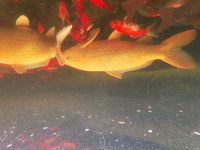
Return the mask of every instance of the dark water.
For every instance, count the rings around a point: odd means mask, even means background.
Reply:
[[[181,149],[200,150],[200,144],[200,67],[189,70],[183,70],[171,67],[160,61],[156,61],[149,68],[138,71],[126,73],[121,81],[103,73],[92,73],[80,71],[65,66],[53,72],[49,72],[41,71],[34,74],[25,74],[23,75],[9,74],[0,79],[0,149],[3,150],[43,150],[45,145],[50,145],[45,149],[65,149],[57,143],[65,142],[72,143],[77,146],[70,149],[85,150],[168,150]],[[184,49],[190,53],[197,63],[199,62],[199,35],[196,40]],[[173,27],[160,35],[161,39],[174,34],[180,30],[185,30],[185,27]],[[25,11],[27,0],[22,5],[18,4],[16,9],[13,5],[10,9]],[[39,8],[39,4],[34,6]],[[54,18],[58,17],[54,14]],[[107,32],[102,37],[106,36]]]
[[[176,69],[152,72],[146,71],[127,73],[123,80],[114,79],[103,73],[83,73],[80,71],[73,71],[67,67],[60,70],[63,74],[59,78],[54,71],[55,79],[49,79],[46,83],[38,77],[33,78],[31,75],[13,76],[5,77],[1,82],[0,100],[1,100],[0,110],[1,124],[1,135],[0,133],[1,144],[0,149],[30,149],[30,144],[36,142],[42,141],[43,138],[49,139],[53,138],[53,143],[60,143],[63,141],[67,141],[77,145],[76,149],[83,149],[91,146],[94,150],[106,149],[110,150],[121,149],[127,150],[136,149],[167,149],[199,149],[199,113],[199,88],[198,69],[187,71]],[[22,135],[26,140],[23,142],[19,140]],[[68,68],[71,75],[65,73]],[[57,128],[52,131],[49,129],[53,127]]]

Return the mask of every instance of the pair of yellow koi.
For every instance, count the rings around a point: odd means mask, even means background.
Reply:
[[[21,74],[30,69],[46,66],[51,58],[56,57],[60,65],[64,65],[65,64],[78,69],[88,71],[103,71],[117,78],[121,79],[123,73],[144,68],[150,65],[155,60],[159,59],[176,67],[190,69],[188,68],[193,68],[197,65],[195,63],[188,53],[184,52],[181,48],[185,46],[195,39],[196,35],[196,30],[191,30],[185,31],[173,36],[159,44],[152,44],[150,39],[145,36],[139,38],[135,41],[119,41],[121,34],[115,30],[109,37],[108,40],[93,41],[99,32],[99,29],[92,30],[86,42],[72,47],[62,52],[61,52],[60,48],[63,41],[70,31],[71,25],[64,28],[56,35],[56,41],[54,37],[55,28],[51,28],[44,37],[36,31],[28,27],[29,25],[29,20],[24,16],[20,16],[16,22],[16,27],[12,27],[0,28],[0,63],[4,64],[8,64],[12,66],[16,72]]]

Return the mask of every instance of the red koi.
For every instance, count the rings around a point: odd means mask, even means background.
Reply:
[[[27,146],[26,149],[36,150],[40,149],[41,150],[60,150],[60,147],[59,149],[56,145],[56,147],[54,146],[50,146],[45,144],[41,142],[37,142],[33,143]]]
[[[83,2],[82,0],[76,0],[76,10],[79,16],[81,16],[82,12]]]
[[[38,31],[41,33],[43,33],[45,30],[43,23],[40,21],[37,25]]]
[[[83,37],[86,37],[86,34],[87,30],[91,27],[89,27],[90,25],[90,21],[94,19],[93,18],[89,18],[87,14],[88,13],[82,13],[81,18],[81,22],[83,33]]]
[[[70,32],[70,34],[72,37],[74,41],[80,41],[87,36],[86,35],[87,30],[91,28],[93,26],[90,23],[91,20],[93,20],[93,18],[89,18],[87,14],[88,13],[82,13],[79,19],[75,21],[72,28]]]
[[[106,0],[90,0],[90,1],[99,7],[103,9],[109,10],[109,11],[113,13],[116,12],[112,10],[113,8],[116,4],[117,3],[111,4],[107,4]]]
[[[157,37],[158,36],[154,31],[154,24],[146,28],[143,28],[142,25],[138,25],[137,23],[133,22],[131,22],[127,23],[126,21],[122,20],[117,20],[115,21],[111,21],[110,24],[111,27],[119,32],[124,33],[122,34],[126,34],[134,38],[135,38],[141,35],[148,35],[153,37]]]
[[[41,69],[49,71],[55,71],[55,70],[54,66],[57,65],[58,65],[58,63],[57,59],[53,58],[49,61],[49,62],[47,66],[41,68]]]
[[[38,148],[43,148],[40,150],[58,150],[61,149],[54,146],[50,146],[42,143],[39,144],[38,142],[39,146]]]
[[[4,77],[6,75],[4,74],[0,74],[0,78]]]
[[[81,35],[81,31],[80,27],[77,27],[79,26],[75,24],[74,26],[73,24],[72,30],[71,28],[70,34],[72,37],[74,41],[80,41],[82,39]]]
[[[54,131],[58,129],[60,127],[55,126],[53,127],[52,127],[48,130],[53,131]]]
[[[65,1],[60,1],[59,6],[59,11],[58,9],[59,13],[59,16],[64,24],[64,22],[67,17],[67,22],[70,23],[70,18],[69,14],[67,10],[67,6]]]
[[[87,30],[88,30],[93,26],[89,24],[88,26],[87,22],[84,22],[83,27],[76,24],[74,24],[70,32],[71,37],[72,35],[73,41],[80,41],[84,38],[85,38]],[[69,38],[68,41],[70,41]]]
[[[18,0],[14,0],[15,3],[18,3],[20,1]]]
[[[83,149],[86,150],[92,150],[92,147],[87,147],[89,148]]]
[[[26,142],[27,141],[25,137],[24,136],[20,136],[18,139],[22,142]]]
[[[72,149],[76,148],[76,145],[73,143],[68,142],[64,142],[62,143],[58,143],[58,145],[63,146],[65,148]]]

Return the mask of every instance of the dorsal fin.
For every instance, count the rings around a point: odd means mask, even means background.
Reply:
[[[108,38],[108,40],[120,40],[122,35],[122,33],[121,33],[116,30],[114,30],[110,35]]]
[[[53,28],[50,28],[46,34],[44,35],[49,38],[53,38],[55,35],[55,27],[51,27]]]
[[[57,42],[57,47],[60,48],[61,44],[66,37],[69,33],[72,27],[72,25],[69,25],[65,27],[61,30],[60,30],[56,36]]]
[[[92,42],[98,34],[100,30],[98,27],[97,29],[93,29],[90,33],[90,34],[87,40],[81,47],[82,48],[84,48]]]
[[[16,21],[15,26],[24,26],[28,27],[30,23],[29,24],[29,20],[25,15],[21,15]]]

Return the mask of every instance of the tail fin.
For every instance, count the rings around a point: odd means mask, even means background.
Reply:
[[[158,13],[159,13],[159,14],[162,19],[162,21],[160,25],[157,30],[158,33],[164,30],[173,24],[172,17],[172,13],[174,9],[175,8],[162,8],[164,9],[160,9]]]
[[[182,32],[178,34],[177,34],[161,43],[166,51],[167,51],[165,56],[162,60],[174,66],[179,68],[183,68],[188,69],[196,67],[196,65],[194,61],[188,53],[183,51],[182,50],[181,48],[185,46],[190,43],[190,42],[196,38],[196,31],[194,30],[190,30]]]

